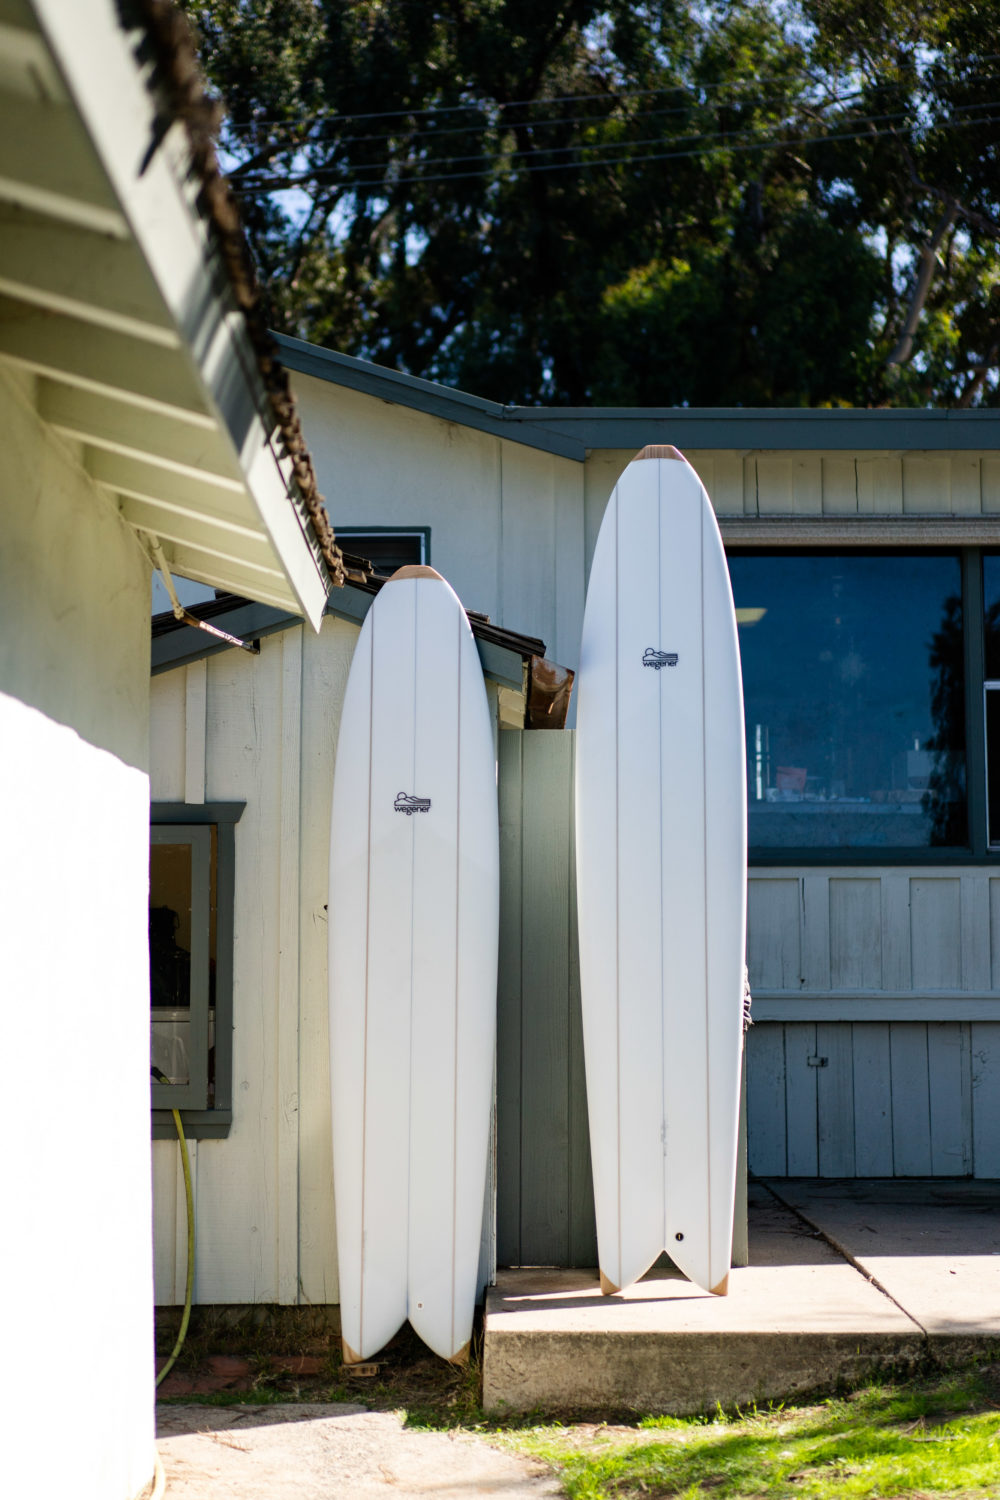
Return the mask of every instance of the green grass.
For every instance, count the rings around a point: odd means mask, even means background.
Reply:
[[[569,1500],[632,1500],[675,1497],[679,1500],[885,1500],[889,1497],[997,1497],[1000,1493],[1000,1380],[995,1368],[897,1385],[870,1385],[847,1397],[805,1407],[720,1415],[713,1419],[646,1418],[633,1428],[588,1425],[544,1426],[508,1436],[506,1444],[547,1462],[558,1471]]]

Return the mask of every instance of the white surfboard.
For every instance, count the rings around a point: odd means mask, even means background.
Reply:
[[[708,1291],[724,1294],[730,1267],[739,1113],[746,888],[746,782],[741,676],[735,612],[721,538],[707,494],[694,470],[674,448],[646,448],[626,469],[612,495],[599,533],[587,592],[579,677],[576,783],[577,868],[584,1045],[602,1287],[611,1293],[639,1279],[664,1249],[687,1278]]]
[[[498,817],[493,733],[479,658],[465,612],[450,586],[429,567],[399,570],[378,594],[361,631],[349,674],[337,751],[332,812],[329,911],[330,1033],[334,1178],[344,1357],[349,1363],[368,1358],[393,1336],[406,1319],[437,1354],[455,1361],[468,1352],[476,1295],[494,1060],[499,888]]]

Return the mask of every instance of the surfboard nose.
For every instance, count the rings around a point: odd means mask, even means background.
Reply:
[[[427,578],[444,581],[443,576],[428,565],[421,565],[411,564],[402,566],[391,575],[387,581],[391,582],[404,579],[421,578]]]
[[[636,456],[635,461],[650,459],[670,459],[684,462],[684,456],[673,445],[646,445]]]

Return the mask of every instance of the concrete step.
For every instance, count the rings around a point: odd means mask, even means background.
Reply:
[[[489,1411],[638,1411],[683,1414],[785,1398],[851,1384],[880,1369],[913,1367],[929,1354],[928,1323],[911,1315],[904,1297],[893,1294],[887,1256],[880,1258],[881,1287],[822,1235],[824,1214],[844,1233],[858,1213],[832,1214],[830,1205],[843,1204],[829,1183],[820,1195],[799,1194],[809,1205],[811,1224],[759,1183],[750,1186],[750,1265],[732,1271],[728,1297],[709,1297],[672,1270],[657,1270],[614,1298],[601,1296],[596,1270],[522,1269],[503,1271],[487,1296],[484,1356],[484,1404]],[[954,1271],[962,1260],[962,1312],[969,1314],[977,1276],[981,1285],[980,1315],[953,1319],[954,1342],[946,1339],[947,1314],[937,1321],[938,1355],[1000,1351],[1000,1297],[989,1300],[1000,1258],[993,1258],[981,1195],[963,1230],[958,1229],[949,1246],[950,1265],[936,1257],[920,1301],[927,1319],[936,1295],[958,1294]],[[892,1255],[907,1256],[906,1289],[913,1292],[925,1223],[921,1194],[913,1192],[910,1219],[890,1204]],[[860,1213],[869,1226],[878,1220],[877,1184]],[[933,1246],[940,1251],[943,1224],[938,1222]]]

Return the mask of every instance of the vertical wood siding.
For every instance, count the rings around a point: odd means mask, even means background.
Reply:
[[[574,734],[504,732],[498,737],[501,846],[501,910],[498,1021],[497,1263],[593,1267],[597,1258],[580,1001],[574,854],[573,797]],[[746,1264],[745,1180],[738,1189],[733,1264]]]
[[[874,1176],[996,1176],[1000,1167],[1000,877],[985,867],[916,869],[754,870],[751,877],[748,957],[758,1019],[748,1040],[750,1168],[763,1175]]]
[[[505,731],[500,735],[501,935],[498,1037],[497,1260],[501,1264],[595,1265],[596,1241],[584,1076],[577,951],[572,789],[574,735]]]
[[[737,468],[737,454],[690,450],[685,454],[702,478],[719,515],[785,516],[928,515],[976,515],[1000,510],[1000,460],[987,453],[878,452],[844,453],[762,453],[745,455]],[[622,466],[631,454],[622,456]]]
[[[197,1237],[195,1300],[202,1303],[335,1303],[339,1300],[330,1126],[327,977],[327,894],[333,767],[340,713],[358,628],[328,617],[319,636],[297,627],[264,639],[258,659],[233,651],[153,679],[153,799],[247,802],[236,832],[236,899],[234,956],[233,1125],[228,1139],[191,1142]],[[185,1199],[177,1146],[173,1141],[153,1142],[156,1300],[162,1304],[183,1302],[186,1270]],[[488,1234],[481,1269],[486,1277],[492,1270],[492,1237]]]
[[[153,679],[153,797],[158,800],[245,800],[247,807],[237,828],[233,1051],[234,1121],[229,1138],[191,1143],[198,1241],[195,1293],[198,1302],[334,1302],[338,1299],[330,1142],[327,1019],[326,892],[333,757],[340,708],[357,629],[328,619],[319,637],[295,628],[264,640],[259,659],[233,651]],[[162,1304],[183,1301],[186,1248],[184,1197],[176,1144],[153,1143],[156,1298]]]

